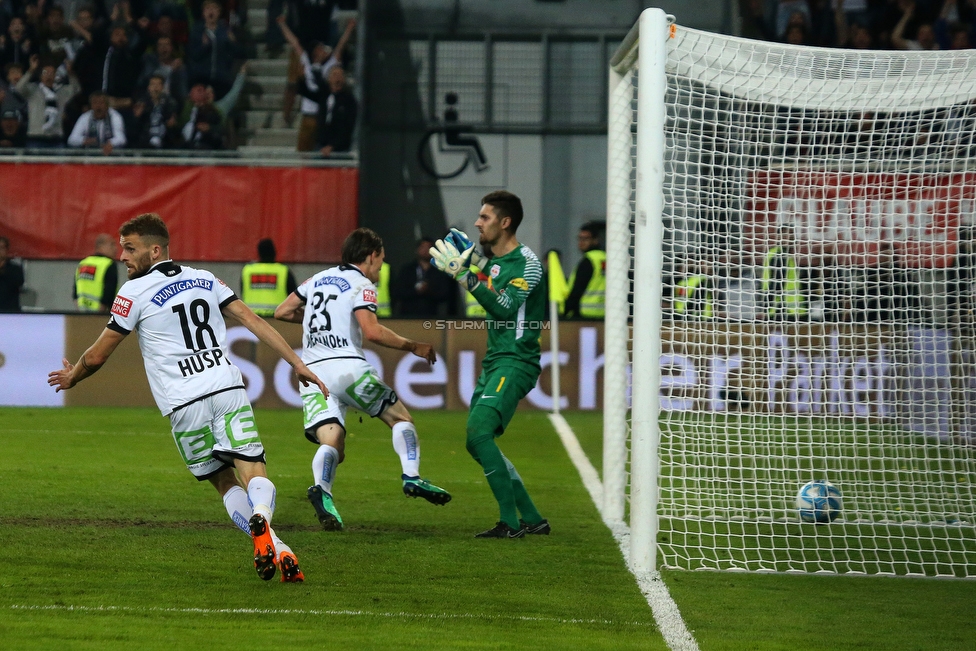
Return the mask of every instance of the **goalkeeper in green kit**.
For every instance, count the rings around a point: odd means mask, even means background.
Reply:
[[[465,233],[454,229],[442,240],[438,240],[431,252],[433,265],[456,279],[487,311],[486,327],[488,331],[487,351],[471,402],[467,424],[466,449],[481,466],[500,509],[500,519],[494,527],[475,535],[480,538],[520,538],[528,534],[549,535],[551,526],[538,512],[513,464],[503,455],[494,440],[502,435],[513,416],[519,402],[535,385],[540,373],[540,335],[544,320],[546,292],[542,282],[543,268],[536,254],[516,240],[516,231],[523,218],[521,200],[507,191],[496,191],[485,196],[475,225],[481,235],[479,240],[487,257],[479,255]],[[469,268],[473,263],[488,277],[485,283]]]

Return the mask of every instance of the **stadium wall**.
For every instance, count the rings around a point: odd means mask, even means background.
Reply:
[[[358,169],[354,167],[289,167],[281,166],[127,164],[122,160],[116,163],[18,162],[0,163],[0,229],[11,241],[13,254],[28,259],[59,259],[78,260],[90,254],[97,233],[115,233],[122,222],[142,212],[158,212],[167,222],[174,242],[173,255],[181,260],[220,261],[246,261],[254,258],[256,241],[268,236],[274,239],[282,262],[317,262],[339,259],[342,239],[358,225]]]

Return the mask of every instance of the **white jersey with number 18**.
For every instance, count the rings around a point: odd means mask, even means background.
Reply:
[[[341,265],[317,273],[296,289],[296,295],[306,303],[303,321],[303,344],[302,361],[309,364],[329,359],[357,358],[365,359],[362,347],[362,332],[354,312],[363,308],[376,312],[377,306],[376,287],[357,267],[349,265]]]
[[[226,328],[220,309],[237,299],[235,293],[210,272],[177,265],[169,260],[155,265],[143,276],[126,282],[120,289],[114,301],[108,328],[125,335],[136,329],[150,386],[158,406],[164,416],[201,398],[228,390],[244,387],[241,371],[231,363],[225,346]]]

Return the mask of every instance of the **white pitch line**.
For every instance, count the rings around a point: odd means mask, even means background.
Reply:
[[[431,613],[379,612],[343,609],[306,609],[242,608],[150,607],[59,605],[10,605],[8,609],[22,611],[57,611],[91,613],[133,613],[137,614],[154,613],[221,615],[225,614],[264,615],[315,615],[371,617],[397,619],[444,620],[464,620],[481,619],[489,621],[502,620],[572,624],[622,625],[640,627],[646,624],[639,622],[615,622],[611,620],[508,615],[493,615],[485,613]]]
[[[635,572],[629,563],[630,531],[628,526],[623,522],[607,520],[603,512],[603,485],[596,470],[582,449],[572,429],[561,414],[549,414],[549,418],[561,440],[570,458],[576,467],[584,484],[606,525],[610,530],[617,542],[628,568],[634,576],[651,609],[655,620],[669,648],[675,651],[700,651],[697,642],[688,630],[677,606],[658,572]]]

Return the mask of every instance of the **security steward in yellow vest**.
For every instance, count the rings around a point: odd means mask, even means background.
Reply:
[[[673,310],[676,317],[684,319],[711,319],[714,315],[714,310],[711,284],[707,276],[703,274],[696,274],[687,277],[679,282],[675,289],[675,296],[673,302]]]
[[[276,250],[272,239],[263,239],[257,245],[259,261],[245,265],[242,271],[242,287],[241,298],[245,304],[260,316],[268,317],[273,316],[276,307],[298,288],[294,276],[287,266],[276,262]]]
[[[761,290],[762,307],[767,318],[773,320],[794,320],[806,318],[808,312],[803,296],[797,261],[789,247],[781,246],[772,246],[765,256],[762,275]]]
[[[94,253],[79,262],[75,274],[73,296],[80,311],[87,312],[107,312],[111,309],[118,286],[118,273],[115,262],[117,244],[114,239],[106,234],[101,234],[96,237]]]
[[[603,319],[605,314],[606,254],[602,247],[602,241],[606,223],[602,221],[592,221],[585,224],[578,233],[578,248],[584,255],[569,279],[570,290],[565,302],[564,317],[569,318]]]
[[[392,316],[392,312],[390,288],[390,279],[391,269],[389,263],[383,262],[381,266],[379,278],[377,285],[377,309],[376,313],[378,318],[388,318]]]

